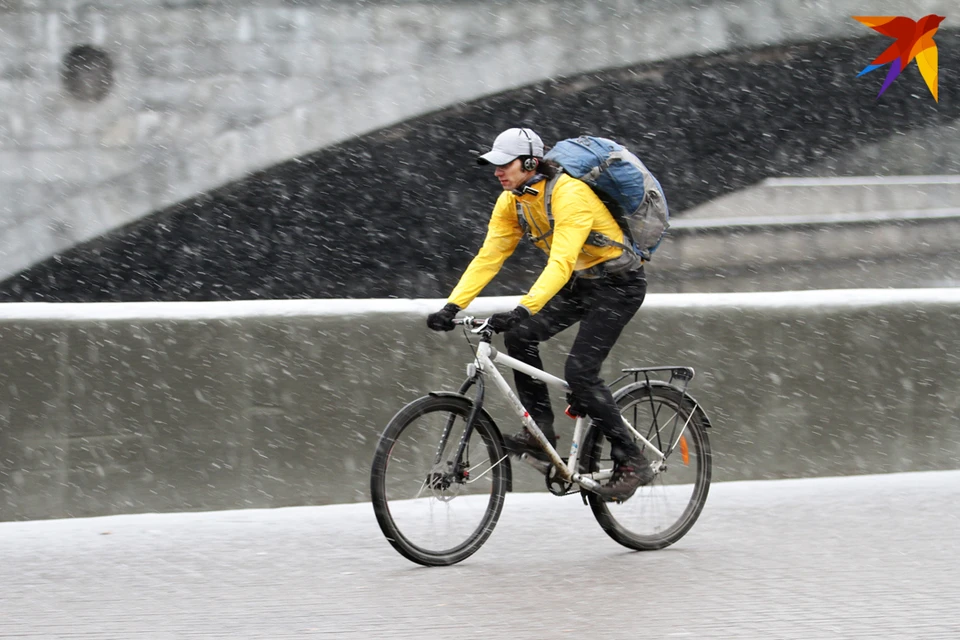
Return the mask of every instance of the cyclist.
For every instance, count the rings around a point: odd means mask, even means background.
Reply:
[[[452,331],[454,316],[473,301],[498,272],[526,232],[548,256],[547,263],[531,288],[512,311],[493,314],[488,322],[495,331],[503,334],[508,354],[528,364],[543,369],[538,345],[579,321],[580,327],[565,364],[565,378],[571,388],[570,401],[574,412],[591,416],[611,443],[615,473],[599,492],[608,499],[625,500],[655,477],[649,463],[626,429],[611,391],[599,376],[602,364],[625,327],[641,306],[647,289],[642,259],[614,245],[592,245],[594,231],[623,244],[623,233],[611,213],[587,184],[562,173],[556,165],[543,159],[544,146],[540,137],[529,128],[510,128],[496,137],[491,150],[476,159],[480,165],[492,165],[503,191],[494,206],[484,243],[465,271],[442,309],[428,316],[427,327],[439,331]],[[554,447],[558,441],[553,426],[554,417],[546,384],[515,370],[515,382],[519,399]],[[545,454],[534,436],[525,429],[504,439],[509,452],[516,455],[524,453],[546,460]],[[545,210],[544,189],[549,179],[556,178],[551,201],[552,224]]]

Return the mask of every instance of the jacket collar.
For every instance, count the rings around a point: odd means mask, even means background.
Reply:
[[[513,194],[519,197],[526,195],[532,195],[535,197],[540,196],[541,190],[535,188],[532,186],[547,179],[543,174],[537,173],[532,176],[526,183],[517,189],[512,190]]]

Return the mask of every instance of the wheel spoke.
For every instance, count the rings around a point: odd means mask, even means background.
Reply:
[[[420,488],[417,493],[414,497],[414,499],[420,498],[422,494],[424,489],[428,484],[428,479],[424,479],[424,480],[421,484]]]

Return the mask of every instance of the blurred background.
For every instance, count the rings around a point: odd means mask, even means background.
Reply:
[[[430,389],[456,390],[471,353],[462,335],[428,333],[422,317],[439,307],[482,241],[499,185],[475,159],[505,127],[532,126],[547,144],[584,133],[618,139],[639,156],[663,184],[674,224],[647,271],[650,296],[602,374],[613,381],[625,365],[684,364],[698,369],[695,392],[715,424],[715,481],[955,468],[960,455],[960,345],[957,285],[960,281],[960,31],[951,26],[960,12],[958,0],[899,2],[756,0],[0,0],[0,302],[132,302],[146,305],[0,305],[0,520],[124,513],[367,501],[371,457],[382,429],[399,408]],[[917,19],[931,13],[948,16],[939,32],[939,102],[912,63],[878,99],[886,69],[856,76],[893,42],[851,18],[855,15],[902,15]],[[524,242],[485,293],[484,313],[511,307],[544,265],[543,255]],[[544,350],[548,370],[561,371],[568,334]],[[763,292],[745,296],[655,296],[662,293]],[[517,488],[543,490],[542,477],[528,474]],[[504,431],[516,428],[510,411],[495,414]],[[162,304],[186,301],[225,301],[223,305]]]
[[[275,298],[445,297],[481,241],[498,188],[490,172],[473,162],[502,128],[533,126],[547,143],[583,133],[612,137],[634,150],[663,183],[675,223],[650,270],[651,292],[740,291],[819,288],[955,286],[960,279],[960,139],[957,73],[960,32],[949,27],[959,3],[942,0],[911,3],[915,19],[932,12],[949,16],[935,37],[939,47],[939,102],[934,101],[914,63],[877,99],[887,68],[857,78],[857,73],[894,42],[851,18],[869,9],[858,2],[556,0],[390,2],[377,0],[0,0],[0,301],[229,300]],[[543,260],[525,242],[487,295],[525,291]],[[900,15],[902,2],[872,2],[871,15]]]

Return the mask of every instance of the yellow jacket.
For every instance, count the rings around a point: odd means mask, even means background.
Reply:
[[[597,247],[584,244],[591,231],[596,231],[618,242],[623,243],[623,233],[610,212],[587,184],[561,173],[555,184],[551,204],[554,221],[553,233],[535,244],[549,256],[547,264],[529,291],[519,302],[534,315],[568,282],[574,271],[580,271],[620,256],[623,250],[618,246]],[[502,192],[493,209],[484,243],[461,277],[447,301],[463,308],[468,306],[499,271],[505,261],[514,251],[524,233],[518,218],[518,202],[534,238],[546,234],[550,229],[544,202],[545,180],[531,185],[539,194],[518,196],[510,190]]]

